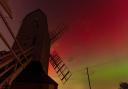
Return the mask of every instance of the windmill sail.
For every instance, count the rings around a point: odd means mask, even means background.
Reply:
[[[54,69],[58,75],[58,76],[64,85],[66,82],[67,82],[72,75],[70,71],[63,61],[62,60],[60,56],[56,53],[52,54],[50,56],[50,62]]]
[[[31,57],[32,52],[32,48],[25,50],[24,52],[28,58],[30,60],[25,60],[23,56],[19,51],[19,50],[16,51],[16,55],[20,58],[21,63],[22,61],[22,65],[17,61],[16,61],[14,56],[13,56],[12,52],[4,52],[4,54],[0,56],[1,60],[0,65],[0,89],[6,89],[10,87],[10,85],[12,82],[21,72],[30,62],[32,58]]]
[[[7,2],[7,0],[0,0],[0,4],[8,15],[9,15],[10,18],[12,18],[12,12]]]
[[[60,38],[64,32],[66,27],[65,26],[64,24],[59,24],[56,29],[55,31],[50,32],[50,34],[51,44],[52,44]]]

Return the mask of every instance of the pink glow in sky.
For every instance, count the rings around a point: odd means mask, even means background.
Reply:
[[[93,72],[92,77],[92,83],[93,89],[102,89],[105,85],[109,86],[103,89],[106,89],[117,89],[118,85],[121,81],[128,81],[128,79],[123,76],[128,75],[125,71],[127,71],[126,65],[128,56],[127,57],[128,51],[128,1],[126,0],[83,0],[65,1],[67,0],[61,2],[61,1],[54,1],[55,4],[51,3],[49,7],[54,16],[57,16],[57,21],[59,19],[65,22],[69,27],[69,31],[65,32],[65,33],[62,38],[54,46],[60,54],[64,59],[64,61],[68,64],[72,71],[74,75],[72,79],[70,80],[69,81],[68,85],[64,85],[66,86],[59,88],[62,89],[89,89],[84,68],[88,66],[99,65],[95,67],[90,67],[91,72]],[[77,84],[73,86],[69,85],[72,84]],[[96,73],[93,71],[100,71],[98,72],[100,73],[96,72]],[[55,18],[54,17],[53,22]],[[117,73],[120,72],[120,74]],[[101,76],[102,78],[99,77]]]
[[[18,28],[20,27],[21,21],[27,13],[38,8],[41,8],[46,14],[48,18],[49,28],[50,31],[55,29],[55,27],[60,23],[64,23],[67,27],[68,25],[68,31],[65,32],[61,38],[61,39],[56,42],[52,47],[57,50],[57,51],[62,57],[64,61],[71,70],[73,74],[72,78],[68,81],[66,85],[62,85],[57,76],[51,66],[49,70],[49,75],[56,80],[59,84],[59,89],[89,89],[88,86],[87,78],[85,70],[85,67],[89,66],[91,78],[91,82],[93,87],[93,89],[118,89],[118,85],[121,81],[125,81],[128,82],[128,77],[127,79],[128,73],[128,68],[127,70],[128,60],[127,62],[128,56],[128,1],[126,0],[37,0],[39,1],[33,0],[10,0],[9,2],[13,12],[14,17],[15,17],[12,24],[10,20],[10,24],[14,30],[15,34],[16,33]],[[91,67],[94,65],[98,65],[99,66]]]

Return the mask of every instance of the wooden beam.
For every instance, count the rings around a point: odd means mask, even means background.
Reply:
[[[7,0],[0,0],[0,4],[5,11],[11,19],[13,19],[12,14],[12,12],[7,2]]]

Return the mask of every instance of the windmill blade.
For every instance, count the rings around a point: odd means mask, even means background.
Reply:
[[[7,2],[7,0],[0,0],[0,4],[5,11],[9,16],[12,20],[13,16],[12,18],[12,12]]]
[[[59,24],[56,28],[56,30],[51,32],[50,35],[51,44],[52,44],[61,37],[64,32],[66,28],[67,27],[63,24]]]
[[[62,60],[60,56],[56,53],[52,54],[50,56],[50,62],[56,72],[58,76],[64,85],[66,82],[67,82],[72,75],[72,74],[66,65]]]

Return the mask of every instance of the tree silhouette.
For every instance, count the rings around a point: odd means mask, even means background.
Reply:
[[[118,89],[128,89],[128,83],[124,82],[123,82],[121,83],[120,84],[120,88]]]

